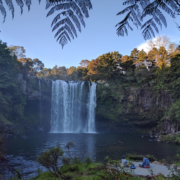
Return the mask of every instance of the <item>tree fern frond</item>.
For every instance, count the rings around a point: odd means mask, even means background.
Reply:
[[[28,7],[28,12],[30,10],[31,2],[31,0],[24,0],[27,7]]]
[[[64,26],[64,27],[71,36],[74,40],[74,36],[71,30],[67,24]]]
[[[136,10],[136,14],[139,20],[141,19],[141,11],[138,5],[136,4],[134,7],[135,12]]]
[[[155,15],[159,17],[160,21],[161,20],[165,27],[167,27],[167,22],[165,17],[159,9],[156,9]]]
[[[145,7],[142,13],[141,19],[142,19],[148,15],[150,15],[154,14],[155,11],[158,5],[157,1],[155,1],[146,6],[146,9]]]
[[[12,14],[12,18],[14,18],[14,6],[12,2],[12,0],[5,0],[6,3],[9,8],[9,10],[10,10]]]
[[[148,27],[148,28],[150,31],[153,37],[155,37],[155,34],[151,26]]]
[[[81,10],[87,19],[89,17],[89,13],[86,5],[84,1],[83,0],[79,0],[81,1],[77,4],[80,6]],[[72,5],[75,3],[71,3]],[[85,1],[86,1],[87,0],[85,0]]]
[[[80,9],[79,8],[76,4],[77,3],[71,3],[71,7],[72,9],[76,14],[80,20],[83,26],[85,27],[85,23],[83,18],[84,18],[82,14]]]
[[[175,18],[174,12],[164,3],[162,1],[159,6],[161,8],[166,12],[173,18]]]
[[[126,22],[127,25],[130,30],[133,31],[133,28],[128,24],[130,23]]]
[[[118,30],[117,35],[120,36],[124,36],[124,29],[122,28]],[[123,27],[124,27],[124,26],[123,25]]]
[[[59,26],[65,24],[67,22],[67,18],[66,18],[64,19],[63,19],[54,25],[54,26],[52,30],[52,31],[56,30]]]
[[[152,37],[148,29],[147,29],[142,33],[145,40],[151,39]]]
[[[122,4],[127,6],[121,11],[116,15],[121,15],[127,13],[126,17],[120,22],[116,24],[117,30],[117,34],[122,36],[125,31],[125,26],[126,28],[131,25],[127,22],[132,22],[136,27],[140,26],[142,30],[142,34],[145,39],[148,39],[155,35],[155,32],[159,34],[159,25],[162,29],[162,25],[166,26],[167,28],[167,24],[166,19],[164,15],[164,11],[173,18],[176,18],[176,15],[180,15],[180,0],[124,0],[126,1]],[[145,22],[145,23],[141,25],[141,23],[146,17],[150,18],[148,16],[151,16],[150,19]]]
[[[74,40],[74,35],[73,34],[68,26],[69,25],[64,25],[66,26],[61,27],[56,33],[54,37],[55,38],[63,31],[67,31],[71,36]]]
[[[177,6],[180,6],[180,1],[178,0],[173,0],[176,2]]]
[[[128,35],[128,31],[126,27],[127,26],[122,27],[124,28],[124,33],[125,31],[126,35]]]
[[[52,31],[58,30],[57,31],[55,35],[56,38],[59,34],[61,35],[63,31],[64,33],[64,35],[63,37],[59,37],[61,43],[64,36],[68,39],[69,41],[70,35],[74,40],[74,36],[78,37],[77,36],[76,27],[81,33],[81,24],[85,27],[84,17],[89,17],[89,12],[88,10],[92,8],[92,5],[90,0],[48,0],[46,2],[46,6],[47,10],[49,7],[50,9],[47,14],[47,17],[51,15],[57,11],[61,11],[60,13],[56,15],[56,16],[53,20],[51,25],[52,27]],[[61,16],[64,15],[65,17]],[[66,41],[65,45],[67,43]]]
[[[72,30],[76,37],[77,37],[76,29],[75,28],[73,24],[70,20],[71,19],[67,18],[67,23]]]
[[[134,11],[133,9],[131,12],[131,13],[134,19],[137,23],[137,26],[141,26],[141,23],[137,15]],[[134,21],[133,20],[133,22],[134,22]]]
[[[63,4],[59,4],[51,8],[47,15],[47,17],[51,15],[56,11],[58,10],[62,10],[65,9],[63,10],[70,9],[70,3],[65,3]]]
[[[154,38],[155,36],[154,32],[150,25],[149,25],[143,30],[142,35],[143,33],[146,40],[149,39],[151,39],[153,35]]]
[[[153,15],[153,17],[156,22],[161,28],[162,30],[162,24],[158,17],[155,15]]]
[[[59,36],[57,39],[57,42],[62,36],[66,36],[70,42],[71,40],[67,32],[65,31],[63,31]]]
[[[148,7],[146,6],[150,4],[150,0],[141,0],[140,3],[140,4],[143,10],[145,7]]]
[[[51,27],[60,19],[61,15],[66,15],[66,11],[62,11],[64,12],[59,13],[53,20],[51,24]]]
[[[3,22],[5,22],[6,15],[6,11],[3,5],[3,4],[2,0],[0,0],[0,10],[2,14],[4,19]]]
[[[16,1],[18,5],[19,6],[20,6],[21,11],[21,15],[23,13],[23,9],[24,3],[22,0],[16,0]]]
[[[175,3],[175,1],[169,0],[164,1],[176,12],[178,12],[180,4],[178,5],[177,3],[179,2]]]
[[[50,6],[53,6],[53,2],[52,4],[49,0],[46,0],[46,5],[45,9],[47,10]]]
[[[81,27],[80,23],[78,19],[74,14],[72,10],[68,10],[67,12],[68,14],[72,19],[76,25],[79,31],[81,32]]]
[[[85,5],[85,6],[89,8],[89,10],[92,9],[92,4],[90,0],[75,0],[75,2],[79,5],[82,1]]]
[[[67,38],[64,36],[62,36],[59,42],[59,44],[63,45],[62,46],[62,50],[64,46],[65,45],[67,44]]]
[[[77,35],[76,30],[74,26],[68,17],[62,20],[57,23],[56,24],[53,28],[52,31],[56,30],[59,26],[67,23],[70,27],[77,38]]]
[[[123,2],[123,5],[134,4],[135,4],[135,0],[125,0],[127,1]]]
[[[131,12],[129,12],[122,21],[117,24],[116,24],[115,28],[116,27],[122,24],[127,21],[130,16]]]
[[[126,13],[127,11],[131,11],[133,9],[134,5],[133,5],[126,7],[126,8],[118,13],[116,14],[119,15]]]
[[[151,24],[157,33],[159,33],[159,31],[156,25],[152,19]]]
[[[149,25],[151,23],[152,19],[153,18],[150,19],[143,24],[141,28],[142,29]]]

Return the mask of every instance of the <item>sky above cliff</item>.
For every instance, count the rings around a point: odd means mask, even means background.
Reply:
[[[92,0],[93,8],[90,12],[90,17],[85,20],[86,24],[86,28],[82,28],[82,32],[78,33],[78,37],[69,43],[62,49],[58,42],[57,43],[51,30],[51,23],[54,16],[56,15],[46,18],[47,10],[45,10],[45,0],[39,5],[38,1],[33,0],[30,12],[28,12],[27,7],[24,7],[24,11],[23,15],[20,15],[20,8],[15,5],[15,17],[13,21],[10,12],[7,8],[8,14],[5,23],[1,24],[1,29],[0,37],[3,42],[7,42],[8,46],[13,45],[23,46],[26,50],[26,57],[41,59],[45,65],[45,67],[51,68],[55,65],[68,67],[73,66],[79,66],[79,62],[84,59],[92,60],[105,53],[113,51],[118,51],[124,55],[129,55],[132,50],[136,47],[143,48],[147,45],[141,34],[141,31],[134,27],[134,31],[130,32],[128,36],[122,37],[118,37],[116,34],[116,30],[115,25],[122,20],[123,16],[116,16],[117,13],[124,8],[122,4],[123,0]],[[180,32],[177,28],[177,26],[173,20],[167,16],[168,28],[163,28],[159,35],[166,35],[174,42],[179,43],[180,39]],[[3,21],[2,15],[0,18],[0,22]],[[175,21],[179,22],[180,18]]]

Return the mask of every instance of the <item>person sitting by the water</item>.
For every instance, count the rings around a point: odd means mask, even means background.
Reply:
[[[145,155],[143,158],[143,163],[140,163],[139,166],[145,168],[149,168],[150,166],[149,160]]]
[[[122,164],[125,168],[126,167],[129,165],[129,162],[126,160],[124,154],[122,157]]]

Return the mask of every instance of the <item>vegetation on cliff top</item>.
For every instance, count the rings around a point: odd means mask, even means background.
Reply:
[[[134,125],[153,128],[167,119],[178,126],[180,117],[180,91],[179,93],[180,84],[179,80],[180,74],[180,47],[169,41],[168,37],[159,37],[154,41],[149,41],[149,52],[141,51],[135,48],[131,53],[130,56],[126,55],[122,56],[119,52],[113,52],[104,54],[90,61],[88,60],[82,60],[79,67],[73,67],[67,68],[63,66],[58,67],[57,65],[50,69],[44,68],[43,62],[38,59],[25,58],[25,51],[24,47],[14,46],[7,48],[5,44],[1,42],[1,52],[2,74],[0,94],[1,100],[0,113],[1,121],[17,123],[27,119],[23,116],[25,104],[25,96],[21,93],[21,89],[17,80],[18,74],[22,74],[24,80],[28,80],[31,77],[37,77],[43,79],[81,80],[85,80],[98,82],[97,99],[97,109],[96,113],[99,117],[98,120],[104,122],[108,121],[108,122]]]

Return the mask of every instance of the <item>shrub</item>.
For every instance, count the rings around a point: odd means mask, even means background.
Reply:
[[[62,159],[62,163],[65,165],[69,165],[70,163],[70,158],[63,157]]]
[[[57,177],[61,176],[61,175],[58,170],[58,161],[59,157],[63,155],[64,151],[60,148],[60,144],[58,144],[57,147],[53,147],[48,150],[44,151],[38,158],[39,159],[37,159],[40,164],[48,169],[51,173]],[[64,178],[62,177],[61,177],[62,179]]]
[[[74,157],[71,163],[74,164],[81,164],[82,163],[80,159],[78,157]]]
[[[89,159],[91,158],[87,156],[84,162],[89,165],[90,164],[94,161],[91,159]]]
[[[131,154],[127,154],[127,158],[131,160],[138,161],[140,160],[141,162],[143,159],[143,155]],[[153,156],[148,154],[147,157],[149,160],[149,161],[153,162],[151,161],[156,161],[156,158]]]

